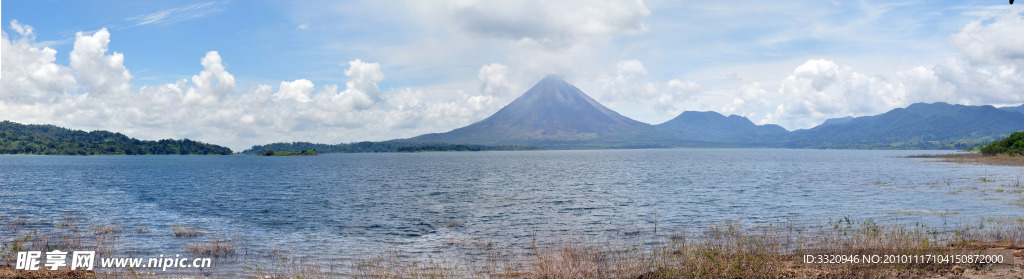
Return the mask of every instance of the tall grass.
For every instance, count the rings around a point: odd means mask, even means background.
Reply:
[[[934,255],[977,254],[986,248],[997,247],[1019,249],[1024,242],[1024,226],[1019,222],[1000,222],[996,225],[965,227],[947,231],[922,226],[882,225],[869,220],[859,222],[844,218],[818,227],[800,227],[792,225],[745,228],[738,223],[729,223],[712,226],[696,234],[675,233],[661,242],[640,242],[633,245],[570,241],[555,245],[535,247],[523,253],[513,253],[497,248],[488,248],[486,259],[474,259],[455,264],[425,263],[390,253],[361,262],[356,266],[354,278],[767,278],[790,277],[887,278],[922,277],[962,272],[966,268],[985,269],[985,265],[959,265],[948,263],[870,264],[803,264],[803,255],[831,254],[836,255]]]
[[[862,277],[924,277],[956,274],[968,268],[981,269],[986,265],[957,265],[944,263],[886,264],[803,264],[803,255],[833,254],[846,255],[925,255],[974,254],[992,247],[1024,249],[1024,223],[1013,220],[984,220],[974,225],[943,229],[917,225],[880,224],[870,220],[860,221],[844,218],[816,226],[798,226],[794,224],[747,227],[738,222],[723,223],[692,232],[679,232],[661,235],[648,231],[632,232],[620,242],[583,240],[567,237],[557,243],[533,245],[529,248],[515,249],[494,244],[501,241],[466,242],[472,252],[462,257],[447,255],[441,259],[412,256],[394,250],[351,262],[321,262],[312,257],[289,256],[279,253],[259,256],[244,267],[244,276],[252,278],[695,278]],[[115,256],[126,250],[116,241],[126,231],[116,227],[100,226],[80,229],[77,222],[66,222],[46,232],[32,231],[11,239],[2,239],[0,257],[10,265],[18,251],[85,250],[97,249],[102,255]],[[236,255],[245,242],[234,238],[213,238],[205,243],[193,239],[187,250],[195,256],[223,257]],[[161,278],[169,275],[158,270],[100,270],[94,275],[104,278]],[[188,276],[199,278],[215,276],[207,271],[192,271]],[[169,239],[180,239],[171,231]]]

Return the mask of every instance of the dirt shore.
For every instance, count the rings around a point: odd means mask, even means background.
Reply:
[[[1014,166],[1024,166],[1024,156],[1012,156],[1000,154],[998,155],[986,155],[974,152],[960,152],[962,153],[935,155],[920,155],[908,156],[908,158],[929,158],[940,159],[944,162],[965,163],[975,163],[995,165]]]

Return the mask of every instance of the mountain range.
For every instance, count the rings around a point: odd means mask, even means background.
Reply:
[[[1022,106],[1010,107],[1001,107],[1000,109],[1008,111],[1024,113],[1024,105],[1020,105]]]
[[[512,102],[484,120],[444,133],[434,133],[394,141],[407,142],[498,145],[524,145],[558,149],[597,148],[688,147],[756,147],[910,149],[963,149],[993,141],[1024,128],[1024,106],[1016,107],[970,106],[941,103],[917,103],[905,108],[898,108],[880,115],[829,119],[815,128],[789,131],[777,125],[756,125],[747,118],[735,115],[725,116],[716,112],[685,111],[673,119],[657,125],[651,125],[628,118],[604,106],[558,76],[549,75]]]
[[[955,105],[944,103],[917,103],[878,115],[829,119],[817,127],[789,131],[777,125],[757,125],[745,117],[734,115],[725,116],[716,112],[687,111],[664,123],[653,125],[634,120],[609,109],[558,76],[551,75],[544,78],[518,98],[489,117],[467,126],[443,133],[426,134],[411,138],[377,142],[365,142],[346,144],[317,144],[300,142],[257,145],[242,153],[258,154],[267,150],[290,151],[313,149],[323,153],[342,152],[404,152],[454,150],[502,150],[563,149],[717,147],[828,148],[869,149],[969,149],[1001,139],[1014,132],[1024,130],[1024,106],[1004,107]],[[0,124],[0,154],[55,154],[78,155],[111,154],[230,154],[231,150],[220,146],[188,140],[172,140],[148,141],[130,138],[122,134],[103,131],[86,132],[67,129],[51,125],[25,125],[3,120]]]

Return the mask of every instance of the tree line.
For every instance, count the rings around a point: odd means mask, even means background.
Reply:
[[[999,154],[1020,155],[1024,155],[1024,131],[1019,132],[1015,132],[1003,139],[983,146],[979,149],[981,153],[989,155]]]
[[[53,125],[28,125],[4,120],[0,125],[0,154],[70,155],[229,155],[233,152],[226,147],[185,139],[180,140],[164,139],[156,141],[131,138],[123,134],[110,132],[101,130],[89,132],[64,128]]]

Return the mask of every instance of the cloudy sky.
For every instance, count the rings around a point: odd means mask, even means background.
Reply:
[[[466,0],[372,1],[114,1],[4,1],[0,7],[1,32],[0,119],[33,124],[53,124],[76,129],[117,131],[140,139],[189,138],[228,146],[237,151],[262,143],[300,141],[331,143],[402,138],[432,132],[444,132],[482,119],[500,109],[548,73],[560,74],[595,99],[629,117],[652,124],[662,123],[688,109],[746,116],[758,124],[777,123],[790,130],[812,127],[832,117],[872,115],[917,102],[944,102],[964,104],[1018,105],[1024,102],[1024,5],[1008,5],[1007,1],[886,1],[864,0],[751,1],[529,0],[501,1]]]

